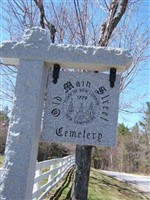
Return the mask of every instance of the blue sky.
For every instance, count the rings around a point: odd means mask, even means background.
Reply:
[[[144,116],[144,112],[146,109],[146,102],[150,101],[150,60],[149,60],[139,66],[141,69],[136,77],[121,95],[120,101],[122,101],[128,104],[129,104],[130,109],[128,110],[131,112],[127,113],[123,112],[120,112],[119,117],[119,123],[123,123],[129,127],[132,127],[136,122],[141,121],[142,121]],[[150,1],[148,0],[143,0],[141,5],[140,3],[140,5],[138,15],[135,15],[135,19],[134,20],[140,21],[141,19],[145,19],[144,23],[146,23],[144,25],[149,27],[150,21]],[[146,54],[150,56],[150,47],[146,50]]]
[[[134,126],[135,123],[139,121],[142,121],[144,116],[144,112],[146,109],[146,102],[150,101],[150,62],[146,62],[148,63],[144,66],[144,69],[142,69],[133,81],[120,96],[120,101],[126,102],[124,103],[127,104],[127,108],[126,109],[130,111],[128,112],[123,112],[121,111],[119,115],[119,123],[123,123],[127,126],[130,127]],[[129,105],[129,110],[128,108]]]

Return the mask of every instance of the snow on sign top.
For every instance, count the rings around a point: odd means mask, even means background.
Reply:
[[[66,68],[83,69],[90,71],[109,71],[112,67],[116,68],[118,72],[122,72],[126,70],[131,66],[132,58],[128,51],[126,50],[101,47],[85,46],[80,46],[57,44],[50,44],[50,37],[46,30],[42,29],[38,27],[34,27],[25,31],[22,42],[13,42],[11,41],[3,42],[0,47],[0,56],[5,64],[15,65],[19,64],[20,59],[27,60],[41,60],[49,66],[53,66],[55,63],[59,64],[62,68]]]

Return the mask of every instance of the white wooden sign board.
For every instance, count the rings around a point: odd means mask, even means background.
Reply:
[[[53,84],[52,71],[51,71],[48,82],[48,91],[44,117],[43,126],[42,140],[53,142],[63,142],[72,143],[80,145],[108,146],[114,146],[116,143],[116,132],[118,115],[119,93],[119,87],[120,77],[121,76],[117,75],[115,85],[112,89],[110,86],[109,79],[109,74],[89,72],[80,73],[80,72],[60,71],[59,78],[57,84]]]

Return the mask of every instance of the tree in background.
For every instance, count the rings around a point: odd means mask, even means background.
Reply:
[[[96,169],[109,170],[124,171],[125,161],[124,162],[124,157],[126,153],[125,143],[126,143],[127,138],[129,138],[130,134],[128,127],[127,127],[123,124],[119,124],[118,127],[118,139],[116,147],[109,147],[105,148],[99,147],[95,147],[93,150],[92,159],[92,163],[93,167],[98,168]]]
[[[129,133],[129,128],[127,127],[122,123],[123,124],[119,124],[118,127],[118,134],[119,136],[123,136]]]
[[[136,123],[135,126],[133,126],[128,134],[128,137],[124,138],[123,138],[122,142],[124,146],[125,151],[121,153],[123,153],[124,154],[123,171],[131,173],[143,173],[148,174],[150,171],[149,167],[150,165],[150,154],[149,145],[147,139],[148,135],[149,137],[149,133],[147,134],[145,134],[142,128]],[[146,113],[144,119],[147,118],[147,112],[144,113]],[[150,131],[150,129],[147,129],[147,131]],[[141,122],[138,123],[141,124]],[[144,123],[143,124],[144,126]]]
[[[136,20],[134,16],[137,14],[140,2],[136,1],[120,0],[105,0],[97,1],[83,0],[81,1],[75,0],[71,2],[63,1],[58,2],[50,0],[49,1],[39,0],[9,0],[2,5],[5,12],[3,16],[3,30],[9,34],[11,39],[15,39],[20,40],[22,34],[25,28],[29,28],[36,25],[40,25],[42,28],[46,28],[50,33],[52,42],[55,38],[56,43],[89,45],[110,46],[123,48],[127,48],[133,56],[133,63],[131,68],[127,72],[123,73],[120,86],[120,90],[123,91],[131,82],[140,70],[141,68],[141,64],[149,58],[146,51],[150,43],[149,38],[149,27],[145,25],[145,18],[144,22]],[[90,164],[92,147],[84,146],[77,146],[76,151],[76,160],[78,168],[76,176],[80,184],[76,187],[81,189],[86,190],[88,181],[88,176],[90,169]],[[17,70],[9,66],[3,66],[0,70],[4,73],[5,79],[10,85],[13,90],[14,81],[12,77],[15,76]],[[2,89],[2,97],[8,100],[12,96],[11,91],[9,92],[5,89],[6,85],[5,83]],[[115,151],[110,148],[108,152],[111,162],[107,165],[112,167],[113,159],[112,153]],[[79,197],[86,199],[81,191],[77,189]],[[120,141],[120,149],[124,148]],[[8,71],[10,70],[11,72],[11,79]],[[83,181],[85,184],[85,179],[86,181],[85,187],[83,187]],[[126,110],[124,107],[121,109]],[[139,9],[140,12],[141,7]]]
[[[41,142],[40,141],[38,150],[38,154],[37,158],[38,162],[46,160],[55,158],[59,158],[64,157],[71,154],[72,153],[72,149],[68,147],[61,144],[53,143],[51,143],[51,145],[47,142]]]
[[[144,113],[144,118],[142,122],[140,122],[140,124],[142,127],[142,134],[140,140],[141,146],[143,150],[142,153],[142,162],[143,160],[141,167],[142,172],[144,170],[145,173],[150,173],[150,166],[149,168],[150,164],[150,102],[147,102],[146,104],[147,106],[146,111]]]
[[[143,128],[144,133],[147,141],[147,144],[150,145],[150,102],[145,103],[147,104],[147,108],[145,112],[144,111],[145,115],[143,122],[140,122],[140,124]]]
[[[51,35],[52,40],[55,34],[55,42],[59,43],[79,45],[97,45],[128,49],[133,56],[133,62],[131,68],[122,75],[120,87],[121,91],[125,89],[142,69],[142,65],[149,59],[148,50],[150,42],[150,35],[149,20],[144,17],[137,21],[137,16],[143,13],[142,1],[130,0],[131,1],[123,0],[100,0],[96,1],[84,0],[79,1],[77,0],[69,1],[37,0],[11,0],[5,1],[1,0],[0,5],[2,9],[1,15],[3,36],[7,35],[12,40],[20,40],[25,29],[35,26],[40,26],[47,29]],[[12,101],[14,86],[14,80],[17,72],[16,68],[8,66],[1,66],[0,72],[3,76],[2,87],[0,88],[1,96],[4,100],[13,102]],[[120,109],[127,110],[127,108],[123,104]]]
[[[4,153],[6,141],[6,138],[8,129],[9,121],[8,113],[8,109],[7,106],[4,110],[0,111],[0,154],[2,154],[3,156]]]
[[[143,122],[136,123],[131,129],[130,129],[123,124],[119,124],[118,127],[118,141],[116,147],[112,148],[104,148],[96,147],[93,149],[92,160],[92,166],[98,169],[109,170],[124,172],[133,173],[140,173],[149,174],[150,172],[150,153],[148,137],[150,136],[150,131],[149,122],[149,103],[147,103],[147,109],[146,109],[144,118]]]

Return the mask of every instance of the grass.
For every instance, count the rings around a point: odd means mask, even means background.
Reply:
[[[69,199],[68,195],[70,194],[72,185],[73,173],[74,170],[70,170],[68,174],[64,176],[61,182],[59,182],[57,186],[51,190],[50,194],[47,195],[47,198],[43,199],[46,200],[52,200],[56,199],[55,200],[59,199],[64,200]]]
[[[137,189],[133,187],[133,186],[126,183],[121,182],[100,172],[99,170],[91,169],[89,184],[89,189],[88,200],[150,200],[150,196],[147,195],[141,192]],[[55,200],[65,200],[69,199],[67,194],[70,194],[72,183],[73,176],[71,174],[69,175],[64,177],[62,181],[58,184],[58,186],[53,189],[45,200],[49,199],[53,200],[53,195],[54,197],[56,193],[56,197],[60,196],[58,197],[60,198],[55,198]],[[2,167],[4,158],[4,156],[0,155],[0,167]],[[48,180],[43,180],[41,184],[41,185],[45,184]],[[48,169],[45,169],[44,172],[48,171]],[[59,194],[58,196],[58,192],[59,190]]]
[[[140,192],[139,190],[133,187],[133,186],[126,183],[123,183],[100,172],[99,170],[91,169],[89,184],[89,189],[88,200],[150,200],[150,196],[149,198],[148,195],[145,194]],[[48,198],[46,198],[47,200],[49,199],[53,200],[52,196],[58,191],[58,188],[64,188],[62,192],[61,191],[61,196],[58,197],[60,198],[55,198],[55,200],[65,200],[69,199],[67,196],[71,189],[72,183],[70,182],[66,184],[67,186],[68,187],[64,187],[64,180],[58,185],[58,187],[52,190]]]
[[[90,174],[89,191],[89,200],[146,200],[150,199],[150,198],[143,193],[142,193],[137,189],[131,185],[121,182],[102,173],[101,174],[99,170],[92,169]]]

